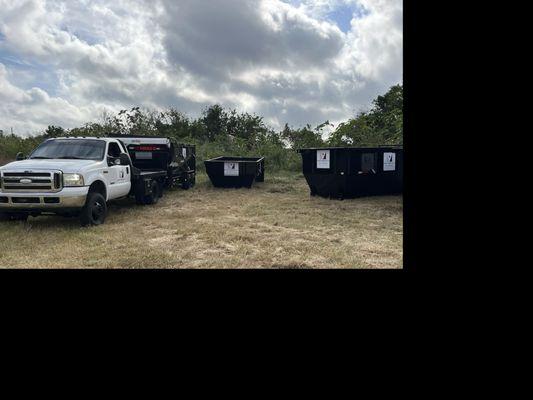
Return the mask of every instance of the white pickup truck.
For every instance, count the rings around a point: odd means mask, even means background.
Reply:
[[[26,158],[20,152],[16,161],[0,167],[0,220],[26,220],[30,215],[55,214],[67,216],[78,216],[83,226],[103,224],[106,218],[108,201],[133,195],[139,204],[155,204],[162,195],[163,189],[167,184],[167,171],[163,169],[142,170],[134,166],[125,144],[120,139],[108,137],[100,138],[76,137],[47,139]]]

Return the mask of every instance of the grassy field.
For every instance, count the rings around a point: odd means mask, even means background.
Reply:
[[[27,222],[0,222],[0,268],[270,268],[402,268],[403,244],[403,204],[401,196],[391,196],[355,199],[341,201],[310,197],[308,187],[302,175],[270,177],[250,189],[214,189],[205,175],[200,174],[196,187],[188,191],[178,190],[168,191],[156,206],[137,206],[131,199],[111,202],[106,223],[100,227],[81,228],[77,219],[58,217],[30,217]]]

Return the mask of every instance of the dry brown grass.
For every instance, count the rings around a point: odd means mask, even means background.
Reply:
[[[33,268],[306,268],[402,268],[403,244],[403,205],[401,196],[373,197],[341,201],[309,196],[308,187],[303,176],[267,177],[265,183],[257,184],[251,189],[217,189],[212,187],[206,176],[201,175],[194,189],[188,191],[176,190],[167,193],[157,206],[136,206],[132,200],[125,200],[111,204],[108,218],[105,225],[91,228],[80,228],[77,219],[54,217],[30,218],[27,223],[13,222],[0,222],[0,267]]]

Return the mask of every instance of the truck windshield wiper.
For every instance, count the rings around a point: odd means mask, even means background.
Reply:
[[[57,159],[77,159],[81,160],[85,158],[82,158],[74,156],[63,156],[61,157],[57,157]]]
[[[31,157],[31,159],[51,159],[50,157],[38,156],[34,156],[36,157]]]

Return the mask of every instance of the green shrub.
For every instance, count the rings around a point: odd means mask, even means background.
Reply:
[[[130,110],[123,110],[115,115],[104,113],[99,123],[93,122],[68,130],[50,125],[41,135],[24,138],[13,135],[4,135],[0,130],[0,162],[14,159],[18,151],[28,155],[46,138],[62,136],[101,136],[108,133],[121,134],[147,135],[169,137],[178,142],[196,144],[197,168],[201,171],[205,170],[204,161],[211,158],[221,156],[265,157],[265,169],[271,172],[301,172],[301,158],[295,149],[310,147],[339,146],[354,146],[388,144],[399,144],[403,142],[403,86],[395,85],[383,96],[379,96],[373,103],[373,107],[368,113],[361,113],[355,118],[340,124],[327,141],[323,141],[323,128],[331,125],[328,121],[313,128],[309,125],[295,130],[286,125],[281,132],[275,132],[265,125],[262,117],[225,109],[218,105],[206,108],[200,118],[192,120],[180,112],[172,108],[163,111],[145,110],[135,107]]]

